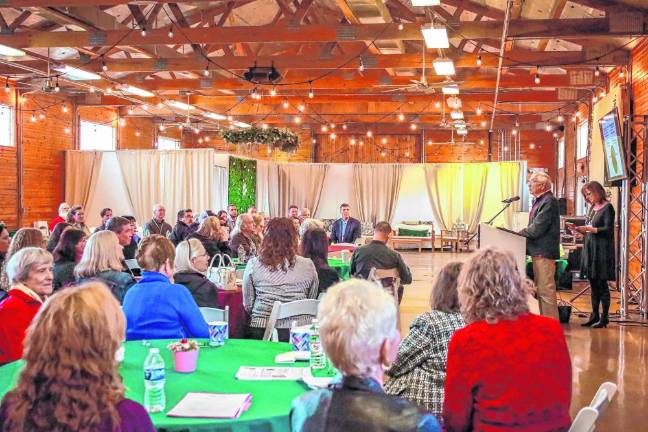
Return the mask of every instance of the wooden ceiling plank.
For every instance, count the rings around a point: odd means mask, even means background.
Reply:
[[[9,27],[0,9],[0,30],[1,32],[5,32],[7,31]]]

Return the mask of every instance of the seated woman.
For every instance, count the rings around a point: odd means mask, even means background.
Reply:
[[[66,222],[74,227],[83,231],[88,237],[92,234],[89,228],[86,224],[85,217],[85,211],[83,207],[79,205],[76,205],[71,208],[66,217]]]
[[[455,331],[465,325],[459,311],[459,304],[457,290],[457,279],[463,264],[456,262],[452,262],[444,266],[440,271],[432,288],[430,303],[431,311],[421,314],[411,323],[409,333],[401,343],[396,360],[386,374],[391,378],[385,385],[386,393],[402,397],[415,403],[437,416],[442,413],[448,344]]]
[[[70,228],[63,233],[58,244],[53,253],[54,261],[54,281],[53,283],[54,291],[74,284],[76,279],[74,273],[75,266],[81,259],[86,244],[87,238],[84,232],[74,228]]]
[[[38,248],[42,248],[44,244],[42,232],[36,228],[20,228],[15,234],[11,241],[5,257],[5,268],[3,268],[0,277],[0,288],[7,290],[11,287],[10,282],[6,272],[6,266],[12,256],[24,248],[33,247]]]
[[[175,251],[172,243],[167,239],[159,235],[154,234],[142,240],[139,247],[136,258],[142,270],[142,279],[127,292],[124,299],[123,309],[126,316],[127,323],[126,340],[159,339],[209,338],[209,329],[196,303],[188,289],[182,285],[173,283]]]
[[[7,431],[57,430],[110,432],[117,430],[124,432],[153,432],[154,428],[145,409],[136,402],[125,398],[125,391],[116,357],[124,338],[125,320],[119,304],[102,283],[89,283],[82,286],[63,290],[46,303],[30,329],[25,341],[24,365],[21,370],[16,386],[4,397],[0,411],[0,429]]]
[[[0,269],[2,269],[5,261],[6,254],[8,250],[10,242],[10,237],[9,232],[4,223],[0,223]]]
[[[342,378],[328,388],[309,392],[297,398],[293,402],[290,419],[293,432],[328,431],[440,431],[439,425],[434,417],[404,399],[383,393],[382,383],[385,366],[395,360],[400,339],[396,317],[397,313],[393,297],[376,285],[367,281],[354,279],[334,285],[320,303],[318,315],[321,343],[330,361],[342,373]]]
[[[287,218],[275,218],[268,223],[259,256],[251,259],[246,266],[243,282],[243,306],[251,317],[249,328],[249,338],[262,339],[268,319],[275,301],[279,301],[283,303],[310,298],[315,299],[318,294],[318,278],[316,270],[311,260],[297,255],[297,234],[291,220]],[[310,323],[311,317],[305,316],[295,318],[280,320],[276,324],[280,340],[287,341],[289,337],[289,328],[293,320],[302,325]]]
[[[197,231],[190,234],[187,238],[190,239],[198,239],[209,256],[211,258],[218,254],[229,254],[228,242],[224,240],[225,234],[220,225],[220,221],[214,216],[207,216],[200,224]]]
[[[254,224],[254,235],[256,243],[260,245],[262,241],[266,223],[264,215],[261,213],[253,213],[252,217]]]
[[[131,274],[123,272],[123,250],[115,233],[111,231],[101,231],[90,236],[87,242],[81,259],[75,268],[75,274],[78,283],[86,282],[91,279],[100,281],[106,284],[113,293],[119,302],[122,303],[125,294],[136,282]]]
[[[52,257],[50,253],[40,248],[28,247],[22,249],[12,256],[6,266],[8,278],[11,287],[7,297],[0,304],[0,364],[7,363],[21,358],[25,333],[32,320],[45,300],[53,291]]]
[[[326,231],[320,228],[311,228],[304,233],[300,246],[302,256],[311,260],[315,266],[317,272],[319,284],[318,285],[319,293],[323,293],[331,286],[338,282],[340,278],[336,270],[332,269],[328,264],[328,237]]]
[[[492,431],[526,430],[531,431],[557,431],[568,430],[571,422],[569,412],[571,397],[571,364],[566,342],[559,321],[552,318],[530,314],[527,302],[529,290],[528,281],[521,278],[511,253],[489,248],[479,251],[466,262],[459,276],[458,289],[461,313],[467,325],[455,332],[449,344],[443,413],[444,425],[447,431],[487,430]]]
[[[59,241],[62,234],[67,228],[72,227],[72,225],[65,222],[61,222],[56,225],[50,236],[48,240],[47,246],[46,248],[48,252],[52,253],[58,244]]]
[[[205,276],[209,264],[209,257],[200,241],[193,237],[178,244],[174,263],[175,271],[173,278],[175,283],[185,286],[190,292],[199,307],[217,307],[217,286]]]
[[[246,213],[238,216],[234,227],[230,235],[229,246],[233,257],[237,257],[244,263],[248,262],[250,258],[257,256],[259,247],[259,239],[255,234],[255,227],[252,215]]]

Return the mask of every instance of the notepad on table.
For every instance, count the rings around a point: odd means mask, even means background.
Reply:
[[[283,380],[294,381],[301,380],[303,376],[305,368],[281,367],[255,367],[241,366],[237,372],[235,377],[240,380]]]
[[[237,418],[250,407],[252,396],[250,393],[239,394],[205,393],[191,392],[185,395],[182,400],[167,413],[167,416],[174,417],[218,418],[227,419],[232,419]]]

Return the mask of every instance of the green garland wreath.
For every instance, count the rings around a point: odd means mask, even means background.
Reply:
[[[264,144],[269,146],[273,149],[278,149],[285,152],[292,152],[296,151],[299,145],[299,136],[293,132],[287,129],[272,128],[264,129],[254,127],[236,130],[227,130],[222,132],[222,136],[226,142],[237,145],[242,144]]]

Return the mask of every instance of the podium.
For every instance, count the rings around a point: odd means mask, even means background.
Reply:
[[[496,228],[483,223],[479,225],[479,249],[483,249],[491,247],[503,250],[509,251],[513,254],[517,268],[523,278],[526,279],[526,238],[516,232],[503,228]],[[530,311],[535,314],[539,314],[539,302],[534,298],[529,296],[528,302]]]

